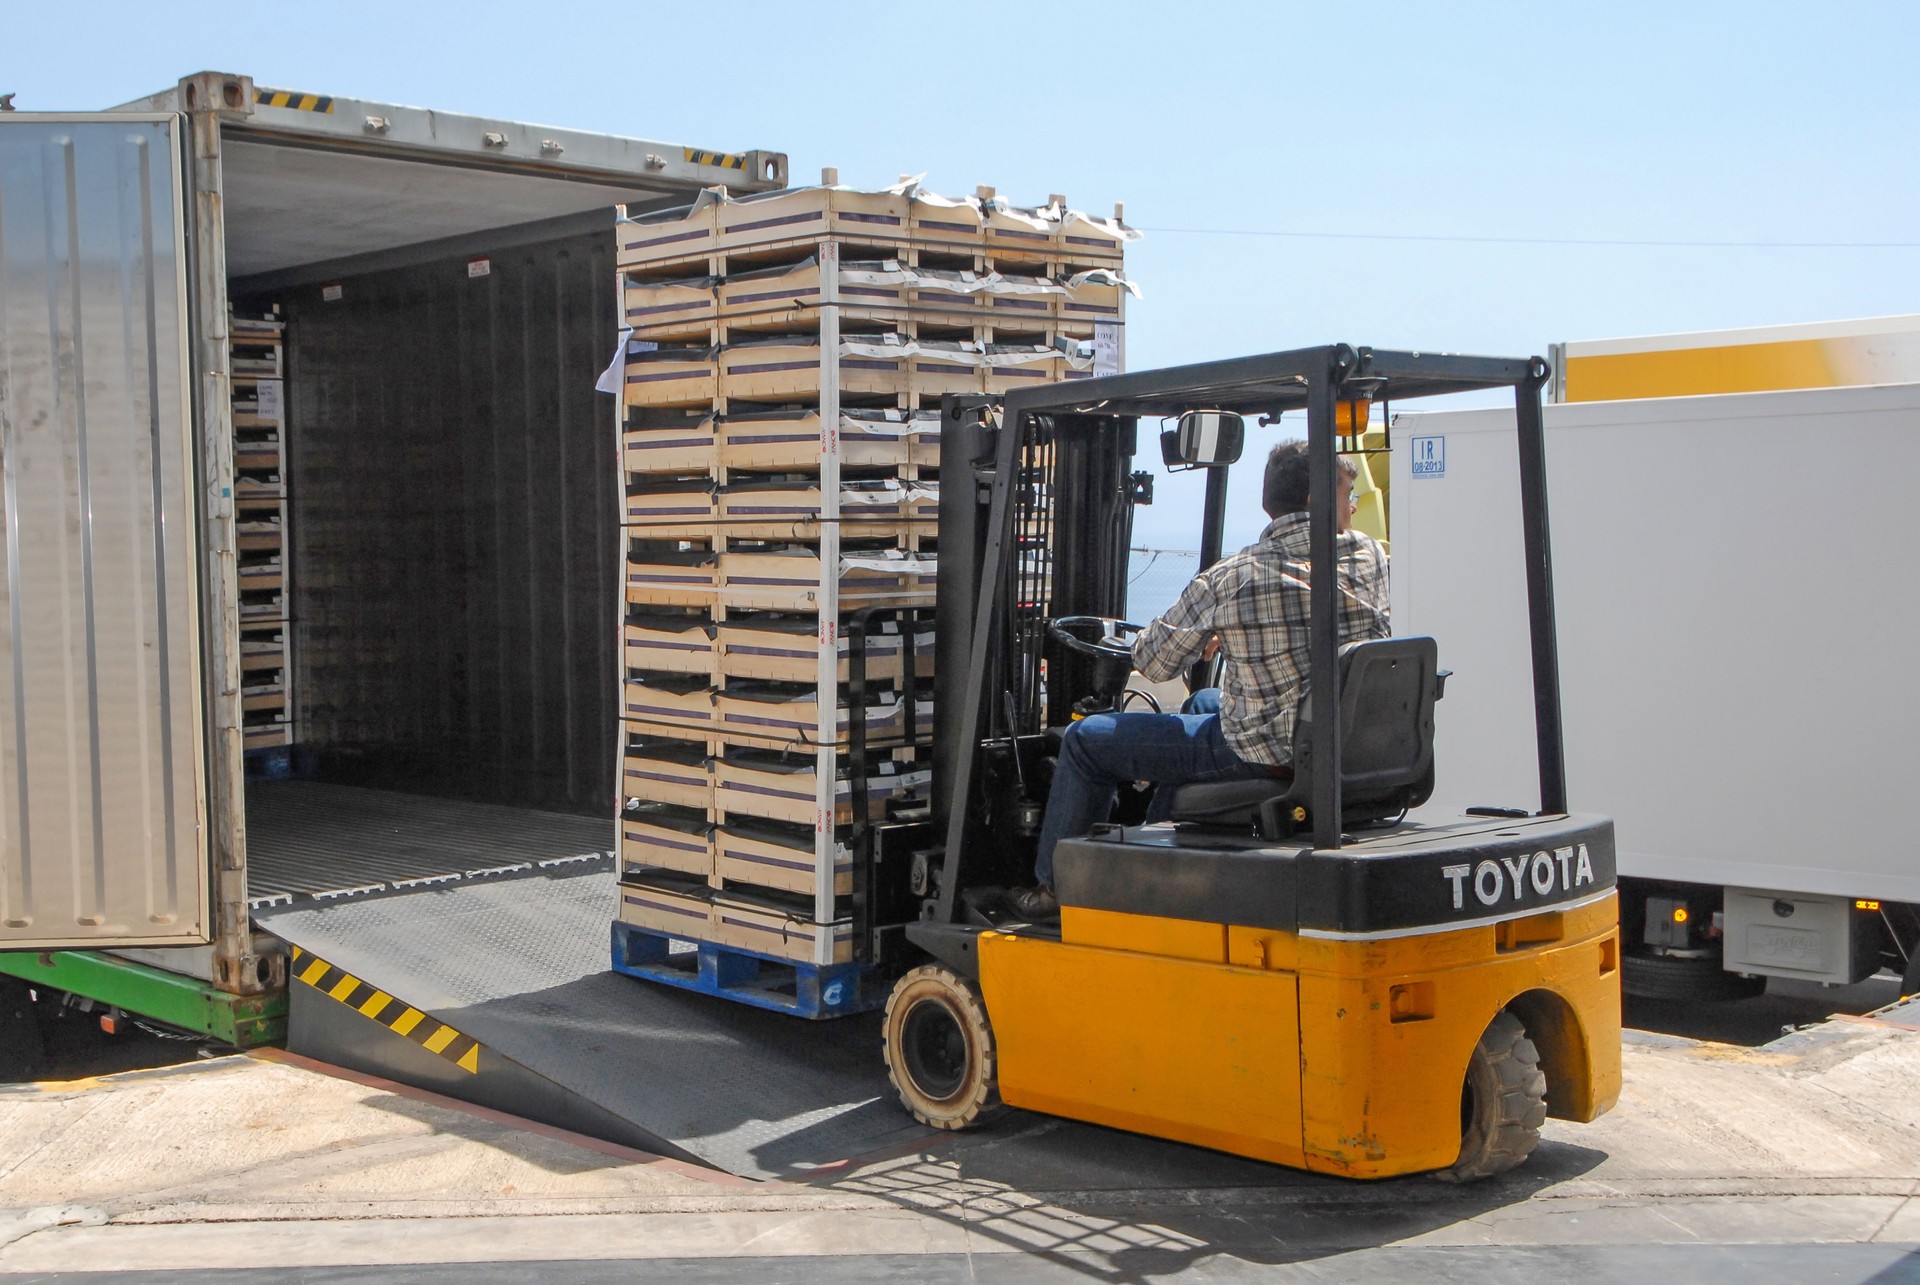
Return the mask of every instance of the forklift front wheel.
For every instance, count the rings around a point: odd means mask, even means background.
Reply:
[[[995,1044],[983,1000],[976,986],[946,967],[929,964],[908,972],[895,984],[886,1006],[883,1030],[883,1052],[890,1079],[907,1110],[922,1123],[935,1128],[959,1131],[989,1117],[999,1106]]]
[[[1501,1174],[1521,1164],[1537,1145],[1547,1110],[1545,1075],[1540,1068],[1538,1052],[1517,1015],[1502,1011],[1481,1035],[1470,1061],[1462,1095],[1462,1147],[1456,1163],[1434,1175],[1446,1181],[1469,1182]]]

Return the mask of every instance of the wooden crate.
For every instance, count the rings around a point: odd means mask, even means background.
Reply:
[[[1060,349],[1047,344],[995,344],[988,346],[983,377],[984,391],[992,394],[1003,395],[1016,389],[1057,381],[1066,368],[1065,356]]]
[[[284,682],[277,676],[281,671],[266,671],[273,676],[263,681],[244,681],[242,688],[242,708],[244,712],[269,711],[284,711],[286,707],[286,692]]]
[[[684,739],[661,734],[661,729],[628,724],[622,760],[622,799],[694,809],[705,815],[713,801],[713,771],[705,739]]]
[[[271,509],[277,512],[287,497],[284,484],[277,472],[268,476],[242,476],[234,478],[233,491],[236,510],[251,512]]]
[[[797,262],[730,274],[722,280],[717,290],[719,315],[731,321],[750,319],[776,323],[781,319],[794,319],[820,306],[825,286],[825,270],[816,256],[809,256]]]
[[[979,203],[967,198],[949,198],[915,190],[911,203],[911,230],[916,241],[958,249],[976,250],[985,245],[985,225]]]
[[[711,473],[718,462],[718,421],[709,413],[676,416],[665,422],[630,422],[623,433],[622,452],[625,471],[630,475]]]
[[[869,243],[899,243],[910,237],[910,201],[904,193],[859,191],[844,187],[809,187],[761,193],[730,200],[718,206],[717,248],[734,251],[776,243],[829,236]]]
[[[236,575],[239,591],[243,593],[276,592],[284,587],[284,570],[282,562],[278,556],[268,557],[256,557],[242,558],[237,564]]]
[[[786,683],[773,680],[728,679],[713,696],[718,716],[712,725],[717,735],[738,738],[751,738],[782,745],[819,742],[821,690],[811,683]],[[866,693],[865,716],[866,734],[870,742],[900,740],[907,730],[904,700],[899,693],[877,688]],[[834,692],[831,715],[835,740],[844,744],[851,728],[851,714],[844,690]],[[921,692],[915,703],[917,733],[923,740],[933,735],[932,703],[927,693]]]
[[[818,479],[792,475],[730,482],[719,492],[719,522],[728,537],[786,540],[818,540],[824,493]],[[897,537],[909,527],[913,498],[906,484],[894,479],[844,480],[838,490],[841,529],[846,537]]]
[[[818,756],[813,749],[785,750],[728,747],[714,763],[714,807],[727,818],[755,817],[811,827],[818,822]],[[884,820],[888,803],[925,796],[931,781],[929,769],[883,757],[868,765],[868,821]],[[844,754],[838,758],[834,788],[834,825],[848,825],[855,819],[852,782]]]
[[[656,474],[637,474],[629,479],[623,500],[623,523],[631,528],[647,528],[633,532],[656,538],[687,536],[710,539],[718,513],[716,487],[710,476],[687,478]]]
[[[243,438],[237,437],[233,445],[234,468],[239,471],[280,473],[283,463],[280,438],[277,433],[260,433],[255,431]]]
[[[728,884],[745,884],[813,896],[818,884],[816,836],[810,824],[784,824],[776,821],[731,818],[717,828],[713,836],[715,871]],[[832,879],[834,896],[851,895],[853,876],[851,856],[837,844]]]
[[[720,673],[725,676],[803,683],[816,682],[818,672],[819,628],[817,615],[742,611],[730,614],[716,626]],[[866,639],[866,674],[868,682],[898,685],[903,677],[904,640],[900,624],[893,620],[878,620]],[[924,622],[915,629],[918,677],[932,676],[932,624]],[[838,632],[836,682],[849,680],[851,643],[843,626]]]
[[[630,669],[709,675],[717,672],[718,653],[715,643],[715,627],[708,612],[699,608],[655,608],[629,610],[623,624],[625,665]]]
[[[292,743],[291,724],[284,721],[262,723],[248,723],[243,726],[243,750],[253,750],[287,745]]]
[[[818,752],[812,747],[780,750],[733,746],[724,750],[714,761],[714,807],[729,815],[777,820],[810,827],[815,823],[818,776]],[[852,819],[850,813],[845,819],[835,818],[841,825]]]
[[[1120,322],[1123,317],[1123,300],[1128,291],[1124,276],[1113,268],[1093,268],[1072,272],[1063,284],[1069,292],[1059,300],[1055,314],[1064,321],[1094,322]]]
[[[702,264],[715,248],[718,203],[709,193],[703,193],[692,204],[672,209],[629,215],[623,206],[616,222],[616,263],[622,269],[682,261]]]
[[[714,873],[714,828],[705,810],[629,800],[618,820],[621,877],[643,877],[647,869],[665,869],[705,877]]]
[[[821,601],[823,568],[817,547],[801,544],[728,549],[719,556],[719,602],[728,607],[798,612],[814,611]],[[842,610],[888,601],[913,602],[932,599],[937,565],[935,558],[894,549],[853,548],[844,543],[836,582]]]
[[[280,553],[284,546],[284,528],[277,512],[271,515],[251,516],[244,518],[236,523],[236,538],[238,549],[244,553],[272,552]]]
[[[622,717],[629,722],[655,727],[704,732],[716,726],[719,720],[714,689],[706,676],[659,671],[629,671],[624,686]]]
[[[1060,223],[1059,212],[1053,207],[1035,209],[1017,206],[998,198],[984,202],[982,219],[986,244],[997,263],[1023,261],[1043,262],[1058,249]]]
[[[713,923],[709,892],[704,880],[688,873],[669,870],[648,870],[631,876],[623,874],[619,884],[618,920],[622,923],[660,933],[697,941],[711,939]]]
[[[646,346],[652,341],[629,340],[625,367],[625,404],[630,407],[671,406],[708,406],[717,393],[715,350],[707,345],[668,343],[653,347]]]
[[[755,401],[817,401],[821,394],[825,356],[817,334],[797,333],[729,341],[720,352],[718,393],[728,398]],[[843,337],[836,356],[842,395],[897,396],[914,388],[908,372],[908,343],[902,335],[892,332]]]
[[[811,903],[795,896],[783,899],[776,894],[757,894],[733,888],[714,894],[710,906],[711,915],[710,940],[742,950],[799,962],[816,961],[816,940],[826,943],[825,962],[835,963],[851,961],[853,950],[851,923],[821,925],[811,921]]]
[[[1126,228],[1115,218],[1104,218],[1069,209],[1064,214],[1060,225],[1058,242],[1065,256],[1076,262],[1093,263],[1117,267],[1124,257],[1125,244],[1139,235]]]
[[[984,295],[992,321],[998,327],[1044,328],[1051,322],[1066,295],[1066,288],[1039,270],[1020,271],[1020,265],[1008,265],[1008,269],[990,274]]]
[[[279,631],[289,618],[286,601],[282,594],[262,594],[243,597],[238,604],[241,630],[256,633],[265,630]]]
[[[953,393],[960,394],[981,392],[983,354],[981,344],[965,341],[923,341],[916,342],[916,350],[909,363],[911,387],[915,394],[929,397]]]
[[[819,411],[812,409],[726,416],[720,426],[719,462],[728,469],[780,471],[818,470],[823,452]],[[923,422],[904,410],[859,410],[842,412],[839,423],[838,444],[842,468],[898,467],[909,463],[912,428]],[[937,436],[938,414],[931,416]]]
[[[719,309],[715,278],[703,274],[684,277],[653,278],[638,274],[628,274],[624,284],[624,324],[632,329],[636,338],[659,341],[680,338],[706,338]]]
[[[715,602],[718,558],[710,544],[635,538],[629,540],[626,569],[626,597],[629,604],[650,605],[710,606]]]

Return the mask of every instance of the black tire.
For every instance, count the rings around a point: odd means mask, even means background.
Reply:
[[[1504,1011],[1492,1021],[1475,1046],[1461,1094],[1462,1145],[1455,1164],[1435,1175],[1448,1182],[1478,1181],[1509,1171],[1525,1161],[1537,1144],[1547,1111],[1545,1074],[1540,1070],[1538,1053],[1518,1016]]]
[[[1725,971],[1719,957],[1689,958],[1630,953],[1624,959],[1622,986],[1624,994],[1655,1000],[1729,1001],[1750,998],[1764,993],[1767,981],[1759,977],[1749,978]]]
[[[979,1123],[999,1110],[996,1049],[984,1002],[974,984],[940,965],[926,965],[908,972],[895,984],[887,1003],[883,1026],[883,1054],[890,1079],[905,1108],[922,1123],[938,1129],[961,1130]]]
[[[1902,977],[1901,988],[1902,998],[1920,993],[1920,947],[1916,947],[1908,957]]]

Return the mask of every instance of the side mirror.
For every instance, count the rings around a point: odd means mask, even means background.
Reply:
[[[1226,467],[1238,461],[1244,445],[1244,419],[1234,411],[1186,411],[1178,418],[1177,427],[1163,431],[1161,438],[1163,462],[1171,470]]]

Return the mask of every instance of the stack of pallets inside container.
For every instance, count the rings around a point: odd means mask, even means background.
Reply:
[[[1094,373],[1096,348],[1116,350],[1125,306],[1122,247],[1133,234],[1117,222],[1068,212],[1058,197],[1042,210],[1015,209],[987,192],[958,201],[907,185],[879,194],[839,187],[829,170],[826,185],[735,200],[713,190],[689,208],[621,218],[617,231],[626,323],[622,415],[626,555],[620,917],[624,931],[701,942],[812,968],[859,961],[850,912],[855,798],[864,792],[867,823],[927,801],[941,395],[988,393]],[[851,636],[865,636],[865,693],[857,711],[850,690]],[[865,791],[858,790],[850,742],[864,719]]]
[[[290,744],[294,735],[291,715],[287,551],[287,497],[285,485],[284,322],[276,309],[255,315],[232,314],[229,327],[235,504],[238,552],[237,572],[242,666],[243,741],[246,751],[264,751]]]

